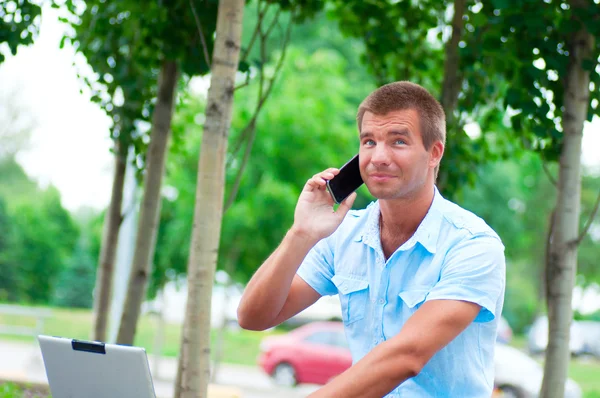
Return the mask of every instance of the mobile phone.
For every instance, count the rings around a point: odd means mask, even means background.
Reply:
[[[341,167],[339,173],[332,179],[327,181],[327,189],[331,195],[335,203],[339,204],[353,192],[359,188],[364,182],[361,176],[359,166],[358,154]]]

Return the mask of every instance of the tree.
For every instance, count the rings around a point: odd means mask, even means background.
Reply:
[[[188,267],[188,296],[181,348],[175,397],[206,397],[210,374],[210,303],[219,243],[224,192],[225,160],[228,133],[231,122],[235,76],[237,70],[241,45],[242,20],[244,4],[244,0],[220,0],[219,5],[213,61],[211,72],[211,83],[207,99],[206,118],[201,148],[194,215],[194,225]]]
[[[104,231],[100,251],[95,290],[93,340],[105,341],[112,289],[113,273],[120,227],[124,217],[122,206],[124,182],[129,153],[134,152],[134,166],[143,167],[143,162],[138,162],[144,155],[146,146],[145,135],[139,123],[149,120],[153,90],[155,59],[153,53],[143,46],[147,41],[141,32],[148,34],[148,28],[142,29],[143,23],[139,20],[144,14],[142,10],[122,8],[116,3],[106,4],[101,1],[87,1],[85,9],[82,13],[72,1],[68,1],[67,6],[71,14],[64,20],[74,29],[63,38],[63,43],[70,42],[83,54],[97,76],[79,75],[91,92],[91,100],[96,103],[110,116],[113,123],[110,134],[114,144],[112,151],[114,155],[113,183],[111,191],[111,197],[104,221]]]
[[[489,64],[510,84],[504,100],[506,106],[514,110],[511,120],[512,125],[525,147],[540,152],[545,161],[559,160],[556,205],[550,217],[546,255],[546,293],[549,323],[549,343],[547,349],[541,395],[545,397],[562,397],[569,363],[569,334],[572,317],[571,299],[577,268],[577,247],[585,235],[587,226],[579,232],[581,178],[580,173],[581,139],[584,121],[598,113],[600,74],[591,72],[597,67],[600,48],[598,41],[600,10],[593,1],[575,0],[570,2],[552,1],[536,4],[525,2],[495,2],[490,6],[483,6],[482,16],[489,18],[490,24],[476,32],[489,47],[504,48],[506,57],[489,60]]]
[[[138,226],[135,249],[124,308],[117,338],[117,343],[133,345],[137,322],[145,295],[152,256],[154,252],[160,211],[160,193],[162,178],[164,173],[165,157],[171,129],[171,120],[178,76],[178,69],[175,61],[164,60],[158,82],[159,90],[153,116],[151,137],[147,157],[147,167],[144,182],[144,190]]]
[[[140,218],[129,289],[118,338],[119,342],[132,343],[142,301],[145,295],[147,276],[150,272],[157,227],[156,217],[160,210],[160,190],[164,160],[170,131],[170,121],[177,77],[182,72],[189,76],[208,72],[209,59],[201,55],[212,48],[216,16],[216,1],[180,1],[166,5],[162,4],[131,2],[106,3],[99,1],[87,2],[85,11],[78,17],[73,2],[69,1],[69,7],[75,16],[70,20],[76,34],[70,38],[77,43],[98,76],[98,80],[84,78],[93,93],[92,99],[101,105],[113,119],[112,137],[115,142],[115,171],[112,196],[106,220],[104,237],[98,270],[95,333],[96,339],[104,340],[111,292],[113,270],[120,224],[123,218],[121,206],[126,160],[132,148],[140,175],[145,168],[142,214]],[[152,114],[152,125],[150,138],[146,135],[141,122],[147,121]],[[161,77],[157,88],[156,82],[159,72]],[[157,96],[156,104],[151,102]]]
[[[594,67],[598,59],[598,48],[595,48],[595,38],[577,14],[581,11],[588,12],[587,8],[594,6],[583,1],[572,0],[570,3],[573,8],[572,22],[578,29],[565,37],[569,59],[564,82],[564,88],[562,125],[564,136],[561,149],[558,182],[558,197],[552,220],[546,271],[546,294],[548,306],[549,332],[548,347],[546,353],[543,381],[541,395],[545,397],[563,397],[570,355],[569,345],[570,325],[573,317],[572,310],[572,295],[577,269],[577,248],[587,231],[579,232],[581,192],[581,147],[584,122],[587,118],[590,99],[590,70],[584,66],[584,62],[591,62]],[[596,8],[596,25],[600,19],[600,13]],[[599,37],[600,30],[596,30]]]
[[[102,237],[102,242],[99,252],[99,258],[95,281],[96,281],[94,288],[96,298],[94,301],[94,314],[93,339],[97,341],[106,341],[106,335],[112,289],[114,263],[115,263],[120,226],[125,216],[122,212],[122,207],[124,187],[127,163],[127,157],[129,146],[121,141],[117,140],[114,145],[114,163],[113,180],[110,200],[107,213],[105,217],[104,230]]]

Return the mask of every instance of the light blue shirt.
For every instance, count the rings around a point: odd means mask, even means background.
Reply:
[[[436,188],[433,202],[427,214],[413,236],[396,250],[386,262],[381,248],[379,228],[380,207],[378,202],[371,203],[366,209],[349,212],[340,226],[331,236],[322,240],[310,251],[296,273],[321,295],[339,294],[346,335],[354,362],[358,361],[380,343],[397,335],[407,320],[425,301],[444,299],[470,301],[482,306],[474,322],[444,348],[435,354],[416,377],[406,380],[386,397],[456,397],[467,398],[490,397],[493,389],[494,373],[494,351],[498,323],[503,305],[505,286],[505,268],[504,247],[499,237],[482,219],[443,198]]]

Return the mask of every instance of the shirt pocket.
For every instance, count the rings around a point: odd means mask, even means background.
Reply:
[[[338,275],[337,274],[332,277],[332,281],[338,289],[342,310],[342,317],[345,324],[350,324],[364,318],[368,303],[369,291],[369,285],[368,281],[360,278]]]
[[[422,305],[426,298],[431,288],[423,287],[410,287],[398,293],[400,298],[409,309],[415,311]]]

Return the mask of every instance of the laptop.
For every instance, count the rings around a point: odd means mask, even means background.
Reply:
[[[129,346],[48,336],[39,334],[38,338],[51,392],[53,398],[77,398],[81,397],[92,398],[129,398],[133,397],[146,398],[156,398],[152,379],[147,357],[145,350],[140,347]]]

